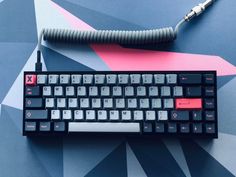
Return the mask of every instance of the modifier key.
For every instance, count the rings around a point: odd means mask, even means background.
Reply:
[[[201,74],[179,74],[179,82],[182,84],[200,84],[202,82],[202,78]]]
[[[46,110],[25,110],[25,118],[28,119],[37,119],[44,120],[48,119],[48,111]]]

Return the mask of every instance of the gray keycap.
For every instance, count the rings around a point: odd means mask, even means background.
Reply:
[[[174,87],[173,88],[173,95],[176,96],[183,96],[183,87],[181,86],[176,86]]]
[[[158,111],[158,120],[168,120],[168,112],[166,111]]]
[[[137,99],[135,98],[130,98],[127,100],[128,106],[128,108],[137,108]]]
[[[158,96],[158,87],[154,86],[150,86],[152,87],[149,87],[149,96]]]
[[[106,86],[102,86],[101,89],[101,96],[109,96],[110,94],[110,87]]]
[[[83,120],[84,118],[83,110],[75,110],[74,113],[74,120]]]
[[[74,86],[67,86],[66,89],[66,96],[75,96],[75,91]]]
[[[128,84],[129,79],[129,75],[127,74],[119,74],[118,76],[118,80],[119,84]]]
[[[155,111],[149,111],[151,110],[147,111],[146,112],[146,120],[156,120],[156,118]]]
[[[104,84],[105,82],[105,75],[101,74],[97,75],[95,75],[94,78],[95,84]]]
[[[131,111],[129,111],[125,110],[121,112],[121,116],[122,120],[131,120]]]
[[[25,118],[28,119],[40,119],[44,120],[48,119],[48,111],[46,110],[25,110]]]
[[[88,108],[89,106],[89,99],[87,98],[81,98],[80,101],[80,107],[83,108]]]
[[[37,75],[37,84],[46,84],[47,82],[47,75]]]
[[[66,99],[64,98],[57,98],[57,107],[60,108],[65,108],[66,106]]]
[[[177,82],[177,74],[166,74],[166,83],[169,84],[176,84]]]
[[[142,80],[143,84],[151,84],[153,80],[153,75],[151,74],[143,74],[142,76]]]
[[[71,75],[71,83],[74,84],[80,84],[81,82],[81,80],[82,76],[80,75]]]
[[[154,80],[155,84],[164,84],[165,82],[165,75],[163,74],[155,74],[154,76]]]
[[[41,108],[43,105],[43,99],[41,98],[25,98],[25,107],[28,108]]]
[[[63,75],[60,75],[60,83],[63,84],[69,84],[70,82],[70,75],[65,74],[61,74]]]
[[[77,98],[68,98],[68,107],[70,108],[74,108],[78,107],[78,102]]]
[[[174,106],[173,99],[164,99],[164,108],[174,108]]]
[[[93,80],[93,75],[89,74],[85,74],[84,76],[83,74],[83,84],[92,84]]]
[[[54,89],[54,95],[57,96],[63,96],[63,87],[61,86],[55,86]]]
[[[87,92],[86,94],[86,87],[84,86],[78,86],[77,89],[77,96],[86,96]]]
[[[106,80],[107,84],[115,84],[117,79],[117,75],[113,74],[110,74],[106,75]]]
[[[52,95],[52,91],[51,86],[43,86],[43,96],[51,96]]]
[[[141,82],[141,75],[139,74],[131,74],[130,76],[130,80],[131,84],[140,84]]]
[[[121,96],[122,94],[122,88],[119,86],[114,86],[113,89],[113,94],[112,92],[113,96]]]
[[[103,101],[103,107],[106,108],[112,108],[113,106],[113,99],[111,98],[105,98]]]
[[[96,119],[95,114],[95,110],[86,110],[85,115],[86,113],[86,120],[95,120]]]
[[[60,110],[51,110],[51,119],[53,120],[57,120],[61,119]]]
[[[99,110],[97,111],[98,119],[99,120],[107,120],[108,119],[107,116],[107,111],[105,110]]]
[[[170,88],[169,86],[162,86],[161,89],[161,96],[170,96],[171,95]]]
[[[72,115],[71,110],[63,110],[62,113],[62,118],[65,120],[71,120],[72,119]]]
[[[92,108],[101,108],[101,99],[99,98],[93,98],[92,101]]]
[[[137,110],[135,111],[134,112],[134,120],[143,120],[143,111]]]
[[[48,108],[53,108],[55,106],[54,102],[54,98],[46,98],[45,101],[45,107]]]
[[[125,89],[125,96],[133,96],[134,94],[134,87],[130,86],[126,86]]]
[[[36,131],[36,122],[25,122],[25,126],[24,130],[27,131]]]
[[[124,108],[125,106],[125,100],[122,98],[117,98],[119,99],[115,99],[115,104],[116,108]]]
[[[119,112],[115,110],[111,110],[110,112],[109,110],[109,116],[110,120],[119,120]]]
[[[140,108],[149,108],[149,99],[147,98],[143,98],[145,99],[140,99],[140,100],[139,104]]]
[[[161,108],[162,106],[161,99],[157,98],[158,99],[153,99],[151,100],[152,108]]]
[[[89,89],[89,96],[98,96],[98,88],[95,86],[90,86]]]
[[[50,122],[40,122],[39,129],[41,131],[47,132],[50,131],[51,125],[50,127]]]
[[[137,96],[146,96],[146,87],[142,86],[138,86],[137,89]]]
[[[57,75],[49,75],[48,79],[48,83],[51,84],[57,84],[58,82],[58,80],[59,76]]]

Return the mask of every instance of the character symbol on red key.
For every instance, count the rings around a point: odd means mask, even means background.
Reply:
[[[25,78],[25,84],[28,85],[32,86],[36,85],[36,79],[37,81],[36,75],[26,75]]]

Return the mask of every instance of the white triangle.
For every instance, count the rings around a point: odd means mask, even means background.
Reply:
[[[132,150],[128,144],[129,143],[126,143],[126,147],[127,163],[127,173],[128,177],[147,177],[147,176],[138,160]]]
[[[23,108],[23,81],[24,71],[34,71],[35,69],[35,65],[37,58],[37,47],[36,47],[31,55],[24,66],[19,74],[3,100],[2,104],[16,108],[22,110]],[[43,71],[47,71],[43,57],[41,59],[42,63],[42,67]]]
[[[218,139],[211,141],[196,140],[197,143],[206,151],[215,159],[220,163],[234,175],[236,176],[236,136],[234,135],[222,133],[219,133],[218,135]]]
[[[174,158],[179,166],[182,170],[186,176],[187,177],[191,177],[191,176],[186,160],[181,146],[179,140],[171,139],[166,139],[164,140],[163,138],[163,141],[167,148]]]

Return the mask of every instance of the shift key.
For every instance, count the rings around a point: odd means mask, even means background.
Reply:
[[[48,111],[46,110],[25,110],[25,117],[27,120],[30,119],[37,119],[44,120],[48,119]]]
[[[202,80],[202,75],[200,74],[179,74],[179,82],[182,84],[201,84]]]

